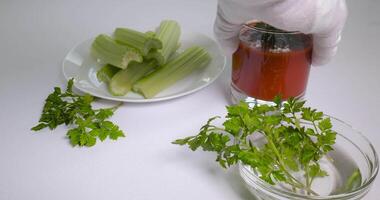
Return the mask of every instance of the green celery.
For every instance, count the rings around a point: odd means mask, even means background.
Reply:
[[[144,33],[134,30],[126,28],[116,28],[114,32],[114,37],[116,41],[120,43],[134,48],[140,51],[144,56],[148,54],[152,49],[161,49],[162,45],[161,41],[156,38],[151,34],[153,33]]]
[[[155,69],[156,65],[157,67],[156,61],[152,60],[148,61],[146,61],[142,63],[138,63],[134,62],[129,65],[127,69],[121,70],[114,75],[109,83],[109,90],[112,95],[118,96],[122,96],[127,94],[131,89],[133,84],[144,76],[148,74]]]
[[[148,31],[144,33],[146,34],[146,35],[150,37],[156,37],[156,33],[153,31]]]
[[[131,61],[142,62],[143,59],[141,54],[136,50],[130,47],[119,44],[115,41],[109,36],[104,34],[99,34],[95,39],[92,44],[91,51],[91,55],[103,62],[120,68],[125,69]]]
[[[142,94],[146,98],[152,98],[161,91],[167,88],[172,85],[176,82],[182,79],[198,68],[202,68],[207,66],[211,60],[210,56],[206,50],[200,47],[190,47],[171,60],[166,64],[160,68],[136,82],[133,86],[134,91]]]
[[[111,79],[117,72],[121,70],[120,68],[113,66],[109,64],[107,64],[102,67],[102,68],[97,71],[97,77],[100,82],[103,82],[108,83]]]
[[[165,59],[162,55],[161,53],[156,50],[153,50],[151,51],[143,58],[149,60],[149,59],[153,59],[156,60],[159,65],[163,65],[165,61]]]
[[[175,21],[171,20],[164,20],[157,29],[156,32],[156,37],[161,41],[163,46],[162,49],[161,49],[157,51],[163,55],[164,60],[163,64],[165,64],[168,60],[172,53],[174,53],[178,48],[179,41],[181,32],[179,24]]]

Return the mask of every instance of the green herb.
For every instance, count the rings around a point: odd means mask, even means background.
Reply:
[[[248,26],[253,27],[259,29],[261,29],[263,31],[269,31],[277,33],[276,32],[280,33],[285,32],[286,32],[286,31],[279,29],[266,23],[260,22],[255,22],[257,23],[248,24]]]
[[[360,170],[357,167],[357,170],[356,168],[348,179],[344,186],[344,190],[342,190],[346,192],[353,191],[355,189],[356,189],[361,186],[362,180],[362,178]]]
[[[193,151],[199,148],[217,153],[216,161],[224,168],[228,167],[235,164],[239,161],[257,171],[261,179],[271,184],[276,184],[276,182],[282,182],[290,185],[294,191],[299,190],[305,190],[308,194],[319,195],[311,189],[311,184],[316,177],[328,176],[326,172],[322,170],[319,164],[320,159],[333,149],[332,145],[335,143],[336,132],[332,130],[332,125],[329,118],[324,116],[323,113],[311,108],[304,106],[305,102],[294,98],[289,99],[287,102],[282,103],[280,98],[276,98],[275,105],[257,105],[251,108],[248,104],[242,102],[237,105],[227,106],[228,113],[222,127],[215,126],[211,123],[219,117],[212,118],[200,129],[200,133],[197,135],[174,141],[173,144],[186,145]],[[304,173],[305,180],[298,180],[292,174],[301,171]],[[254,140],[251,135],[257,135],[263,141],[261,145],[258,139]]]
[[[119,128],[119,127],[107,119],[111,117],[116,109],[121,105],[105,109],[93,109],[91,105],[94,99],[93,97],[87,94],[83,95],[83,96],[73,93],[72,89],[73,85],[73,79],[68,81],[68,85],[66,91],[63,93],[59,87],[54,87],[54,92],[49,95],[45,101],[45,104],[39,122],[41,122],[30,130],[37,131],[46,128],[53,130],[58,126],[63,124],[72,127],[67,133],[68,138],[70,139],[70,143],[74,146],[87,146],[89,147],[95,145],[97,138],[102,141],[106,139],[107,137],[114,140],[124,136],[123,132]]]

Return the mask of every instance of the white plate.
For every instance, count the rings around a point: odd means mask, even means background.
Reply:
[[[152,102],[172,99],[193,93],[209,85],[221,74],[225,67],[226,63],[226,59],[216,42],[212,39],[202,34],[196,33],[181,34],[181,50],[195,45],[203,47],[210,53],[212,60],[208,66],[194,72],[183,80],[179,81],[172,86],[160,92],[156,97],[149,99],[144,99],[141,95],[131,92],[124,96],[112,96],[108,91],[106,84],[99,82],[96,76],[97,71],[102,67],[102,63],[97,63],[95,59],[90,56],[90,50],[92,39],[84,41],[73,48],[65,57],[63,63],[63,73],[66,79],[74,78],[74,83],[75,87],[82,91],[90,94],[94,96],[110,100],[129,102]]]

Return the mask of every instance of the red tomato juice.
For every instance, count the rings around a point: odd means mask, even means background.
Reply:
[[[305,92],[309,74],[312,54],[312,45],[309,45],[304,48],[294,49],[289,49],[284,51],[278,52],[268,49],[257,48],[248,46],[249,44],[241,42],[237,51],[233,55],[233,61],[232,80],[233,86],[247,95],[261,100],[272,101],[276,95],[280,95],[283,100],[293,97],[302,96]]]

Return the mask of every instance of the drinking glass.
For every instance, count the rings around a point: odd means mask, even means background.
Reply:
[[[295,97],[302,98],[305,94],[311,63],[313,40],[311,35],[301,33],[296,31],[292,32],[280,30],[262,22],[252,22],[247,24],[243,25],[239,35],[240,43],[238,49],[233,55],[231,92],[233,104],[243,100],[250,103],[270,103],[276,96],[280,96],[282,100],[286,100],[291,97]]]

